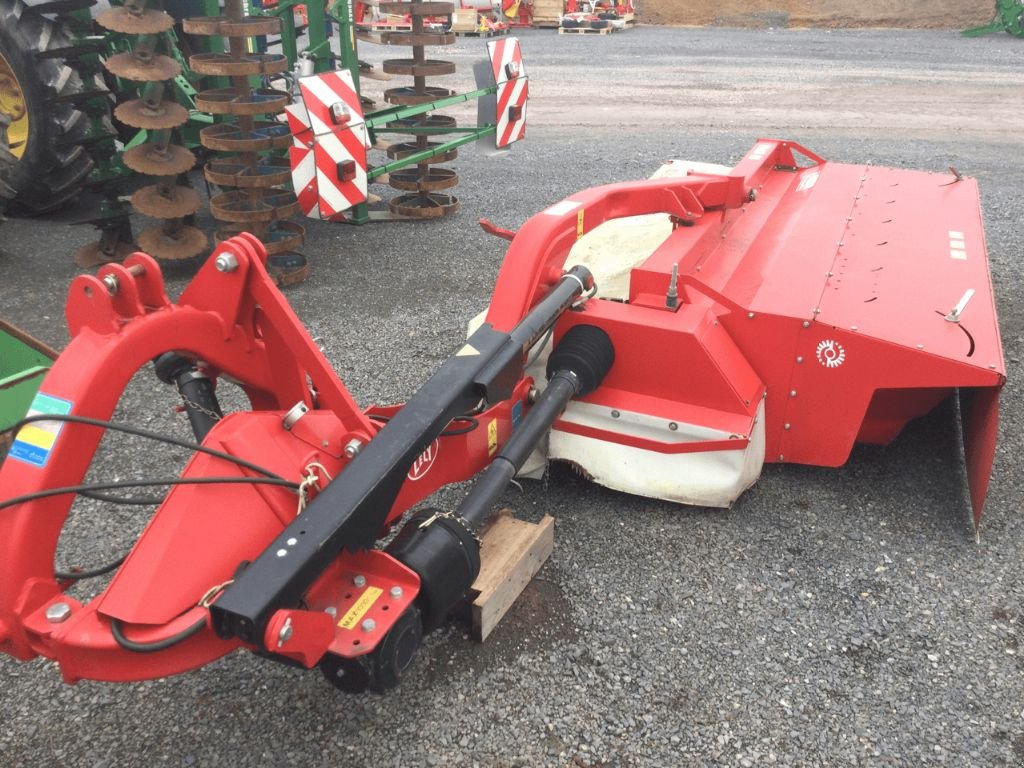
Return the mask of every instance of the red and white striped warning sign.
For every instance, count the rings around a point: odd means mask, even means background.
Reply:
[[[345,69],[301,78],[298,82],[311,127],[315,136],[333,133],[341,129],[364,123],[359,96],[355,88],[351,73]]]
[[[366,125],[356,125],[343,130],[318,136],[314,144],[313,151],[315,158],[319,218],[328,219],[356,205],[367,201],[367,172]]]
[[[487,46],[493,74],[497,85],[496,134],[496,143],[499,148],[507,146],[525,137],[527,104],[528,98],[528,80],[523,63],[519,42],[516,38],[504,38],[489,42]]]
[[[294,192],[302,210],[306,216],[318,218],[320,214],[317,188],[316,169],[314,150],[303,146],[294,146],[289,148],[291,171]]]
[[[290,131],[293,137],[293,143],[295,147],[303,147],[312,148],[314,139],[309,120],[308,114],[304,105],[300,102],[285,106],[286,117]]]
[[[304,102],[286,106],[286,113],[294,144],[289,151],[293,187],[300,206],[307,216],[329,219],[367,200],[367,152],[368,134],[351,75],[348,71],[338,71],[301,78],[299,83]]]

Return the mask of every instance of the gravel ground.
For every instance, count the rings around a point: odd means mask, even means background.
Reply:
[[[979,178],[1010,378],[1003,400],[1001,439],[981,544],[973,542],[953,411],[946,407],[913,426],[891,448],[859,448],[841,470],[772,465],[731,511],[690,509],[607,491],[555,466],[547,480],[508,494],[508,502],[525,518],[551,513],[557,520],[555,553],[489,641],[476,645],[458,624],[431,635],[406,682],[390,695],[342,696],[319,677],[240,653],[178,678],[128,685],[62,684],[53,665],[0,660],[0,764],[7,766],[325,766],[1024,765],[1024,665],[1019,646],[1024,598],[1020,404],[1018,376],[1024,344],[1019,119],[1024,110],[1019,42],[1004,35],[970,41],[948,33],[640,29],[611,37],[561,37],[533,30],[521,34],[532,82],[531,129],[526,143],[499,157],[471,147],[459,156],[461,213],[441,222],[356,228],[310,222],[307,248],[316,273],[287,294],[361,403],[404,399],[460,342],[465,322],[485,305],[502,256],[502,243],[474,226],[481,215],[509,227],[582,186],[648,175],[669,156],[733,164],[760,134],[797,140],[830,160],[941,170],[950,165]],[[73,270],[69,255],[90,233],[41,221],[11,220],[2,226],[0,314],[57,346],[67,341],[59,310]],[[77,506],[59,556],[68,562],[98,563],[129,544],[144,520]],[[133,443],[113,443],[104,449],[95,473],[106,476],[153,471],[167,458]],[[122,401],[122,414],[148,427],[171,427],[170,397],[156,407],[148,374]],[[460,40],[450,57],[466,64],[483,50],[482,40]],[[172,291],[185,285],[186,271],[168,271]],[[457,502],[459,489],[442,494],[441,503]]]

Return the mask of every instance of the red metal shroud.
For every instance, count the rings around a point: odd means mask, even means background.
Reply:
[[[793,142],[760,140],[731,172],[610,185],[577,193],[526,221],[512,241],[498,279],[487,320],[500,329],[508,328],[558,276],[575,241],[609,219],[663,212],[676,224],[659,248],[632,265],[626,302],[594,299],[558,323],[556,341],[572,323],[591,323],[603,327],[630,362],[616,365],[602,387],[583,400],[618,413],[635,412],[666,419],[677,416],[743,438],[756,422],[751,395],[766,391],[765,459],[831,466],[844,464],[855,442],[889,443],[909,420],[926,413],[957,389],[962,393],[965,445],[975,525],[980,523],[997,435],[998,393],[1006,378],[975,181],[951,175],[829,163]],[[682,444],[642,442],[636,437],[562,423],[555,428],[657,453],[729,449],[720,442]],[[679,268],[679,308],[665,307],[673,264]],[[741,439],[731,449],[744,450],[748,441]]]

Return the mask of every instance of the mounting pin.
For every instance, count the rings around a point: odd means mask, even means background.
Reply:
[[[277,647],[280,648],[292,637],[293,633],[291,618],[290,617],[285,620],[284,624],[278,634]]]

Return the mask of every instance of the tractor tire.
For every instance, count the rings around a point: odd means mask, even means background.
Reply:
[[[75,196],[93,168],[93,160],[80,144],[89,126],[89,119],[73,103],[74,95],[82,91],[82,82],[77,73],[60,58],[45,57],[46,52],[69,46],[72,41],[60,24],[33,10],[21,0],[0,0],[0,111],[11,117],[8,135],[10,150],[17,162],[11,167],[0,166],[0,181],[15,191],[15,196],[8,209],[26,214],[41,213],[59,208]]]

